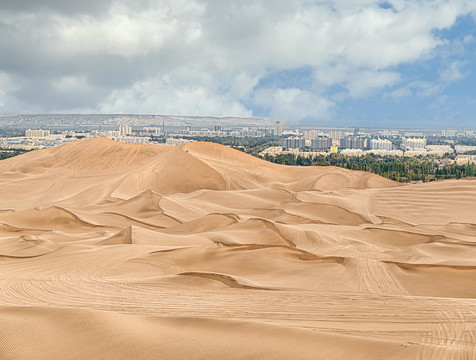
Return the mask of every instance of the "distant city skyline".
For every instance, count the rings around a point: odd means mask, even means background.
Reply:
[[[141,114],[267,118],[272,122],[279,120],[285,126],[330,126],[451,129],[476,128],[476,2],[468,0],[388,0],[267,1],[263,0],[219,2],[213,0],[147,1],[107,0],[99,2],[88,0],[77,2],[57,0],[37,1],[4,0],[0,5],[0,114],[98,113],[107,114]]]

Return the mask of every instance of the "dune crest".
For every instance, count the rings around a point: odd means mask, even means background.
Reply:
[[[188,143],[178,147],[118,143],[107,139],[95,138],[41,151],[35,151],[0,162],[0,358],[18,359],[109,358],[185,358],[336,359],[476,359],[476,178],[404,186],[373,174],[330,167],[294,167],[272,164],[227,147],[210,143]]]

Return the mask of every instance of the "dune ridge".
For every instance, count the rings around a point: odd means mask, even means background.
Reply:
[[[210,143],[190,143],[177,147],[118,143],[97,137],[0,161],[0,359],[129,358],[154,359],[198,358],[324,359],[476,359],[476,179],[445,181],[404,186],[373,174],[330,167],[295,167],[272,164],[227,147]]]

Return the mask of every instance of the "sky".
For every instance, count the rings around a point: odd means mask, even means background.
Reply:
[[[155,114],[262,117],[291,124],[323,126],[339,125],[385,127],[476,128],[476,1],[470,0],[192,0],[1,0],[0,5],[0,114],[82,113]]]

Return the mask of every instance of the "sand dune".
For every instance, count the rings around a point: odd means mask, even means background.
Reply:
[[[330,167],[292,167],[272,164],[223,146],[207,143],[189,143],[179,147],[126,144],[98,138],[17,156],[0,162],[0,359],[132,359],[251,359],[476,359],[476,179],[404,185],[371,174]]]

